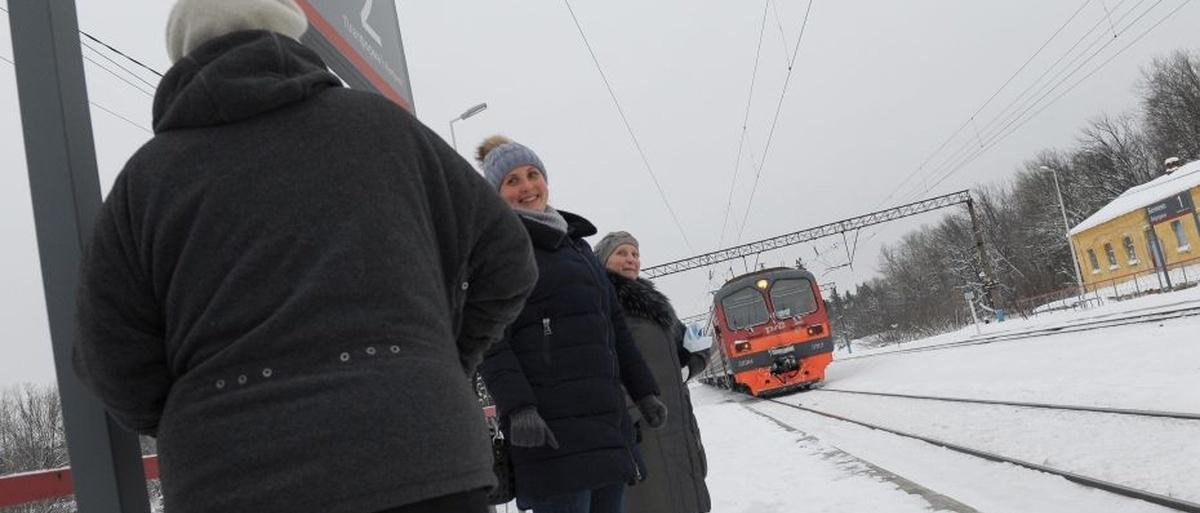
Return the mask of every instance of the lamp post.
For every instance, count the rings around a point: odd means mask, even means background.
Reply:
[[[481,112],[487,108],[487,103],[480,103],[471,107],[465,111],[459,116],[449,121],[449,123],[452,140],[452,145],[457,153],[457,150],[456,138],[454,130],[454,123],[471,117]]]
[[[1040,169],[1051,171],[1054,180],[1057,196],[1064,225],[1065,234],[1071,254],[1071,261],[1073,265],[1076,279],[1077,291],[1077,295],[1083,295],[1084,289],[1082,277],[1078,263],[1078,256],[1069,232],[1070,228],[1068,220],[1065,212],[1065,208],[1057,171],[1049,166],[1041,165]]]

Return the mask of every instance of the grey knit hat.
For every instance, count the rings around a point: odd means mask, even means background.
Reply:
[[[625,231],[609,232],[594,246],[594,252],[602,265],[606,265],[609,258],[621,245],[628,244],[636,248],[638,247],[638,241],[629,233]]]
[[[213,39],[233,32],[245,30],[268,30],[297,40],[306,31],[308,24],[304,11],[292,0],[178,0],[169,15],[166,36],[168,56],[173,64],[196,48]]]
[[[543,178],[548,179],[548,175],[545,167],[542,162],[532,150],[525,146],[515,142],[506,142],[488,151],[482,163],[485,179],[498,190],[505,176],[516,167],[530,165],[541,171]]]

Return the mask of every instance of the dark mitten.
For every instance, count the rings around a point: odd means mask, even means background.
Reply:
[[[637,400],[636,404],[647,426],[655,430],[665,424],[668,412],[667,408],[656,395],[649,395]]]
[[[509,442],[512,446],[521,447],[537,447],[548,445],[554,449],[558,449],[558,443],[554,435],[540,415],[536,408],[529,407],[512,414],[510,418]]]

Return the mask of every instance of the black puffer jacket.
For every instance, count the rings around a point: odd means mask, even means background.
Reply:
[[[533,244],[540,277],[524,308],[503,339],[489,351],[480,371],[497,405],[505,431],[510,413],[528,406],[536,407],[558,440],[560,447],[512,448],[517,496],[528,498],[552,496],[614,483],[634,481],[637,477],[633,425],[625,410],[625,387],[635,399],[659,392],[652,376],[632,340],[610,282],[583,237],[597,232],[587,219],[560,210],[569,227],[567,235],[529,219],[523,219]]]
[[[614,285],[633,337],[651,370],[662,393],[660,397],[670,412],[666,424],[655,430],[643,429],[640,451],[647,470],[647,480],[627,490],[626,501],[628,513],[702,513],[711,510],[711,501],[705,482],[707,462],[688,389],[681,377],[681,369],[691,357],[682,344],[684,328],[667,298],[645,279],[632,280],[610,272],[608,276]]]

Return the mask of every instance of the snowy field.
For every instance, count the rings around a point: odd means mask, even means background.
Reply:
[[[692,395],[709,459],[709,484],[716,513],[818,511],[1146,512],[1171,510],[1077,485],[1051,475],[963,455],[923,443],[696,384]],[[827,388],[1176,411],[1200,413],[1200,316],[1154,323],[1006,341],[983,345],[837,361],[829,367]],[[959,444],[1199,503],[1200,499],[1200,421],[1123,417],[1101,414],[859,396],[818,391],[787,395],[781,400]],[[986,326],[984,335],[1066,324],[1076,320],[1157,311],[1200,302],[1200,290],[1190,290]],[[959,332],[905,344],[901,349],[972,338],[974,327]]]

